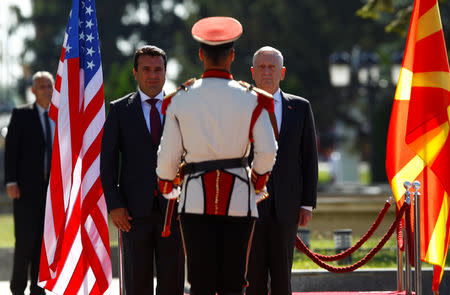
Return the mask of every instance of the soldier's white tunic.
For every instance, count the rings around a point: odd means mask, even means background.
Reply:
[[[249,131],[252,114],[257,104],[257,94],[253,91],[249,91],[234,80],[212,77],[197,80],[185,91],[181,90],[173,97],[170,104],[167,108],[163,133],[158,153],[157,174],[161,179],[170,180],[174,179],[183,153],[187,163],[247,157],[250,149]],[[254,157],[252,165],[255,172],[262,174],[271,171],[275,161],[277,145],[267,111],[263,109],[253,128],[254,147]],[[250,216],[257,217],[254,189],[249,180],[249,168],[233,168],[225,170],[234,176],[234,183],[230,195],[226,215],[231,216]],[[185,176],[179,205],[179,212],[198,214],[205,214],[204,182],[200,176],[204,172],[199,172]],[[221,189],[219,180],[220,170],[217,174],[216,193]]]

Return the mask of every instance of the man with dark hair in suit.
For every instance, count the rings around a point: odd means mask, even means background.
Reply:
[[[316,139],[314,120],[310,104],[306,99],[282,92],[279,87],[280,81],[284,79],[285,69],[281,52],[274,48],[266,46],[255,52],[253,59],[252,76],[257,86],[273,95],[275,106],[275,115],[279,133],[277,158],[269,180],[267,186],[269,198],[260,202],[258,206],[259,219],[256,224],[249,264],[248,280],[250,284],[246,291],[246,295],[263,295],[268,294],[268,277],[270,273],[270,295],[291,295],[291,272],[297,227],[306,225],[312,217],[312,210],[316,204],[318,169]]]
[[[172,222],[172,234],[167,238],[161,238],[167,202],[157,190],[156,162],[157,152],[162,131],[163,116],[161,114],[167,59],[165,52],[156,46],[145,46],[135,51],[133,72],[139,87],[137,92],[131,93],[111,103],[103,134],[100,164],[100,174],[109,213],[114,224],[122,233],[124,256],[125,286],[127,295],[146,294],[153,294],[153,263],[155,258],[157,273],[156,293],[160,295],[166,294],[181,295],[184,291],[184,256],[177,221]]]
[[[48,110],[51,100],[54,80],[51,74],[41,70],[33,75],[31,90],[37,100],[33,103],[25,105],[14,109],[9,123],[5,149],[5,178],[7,195],[13,200],[15,246],[13,270],[10,288],[14,295],[23,295],[27,284],[28,270],[30,273],[30,295],[37,295],[45,294],[44,290],[37,285],[41,245],[42,241],[46,194],[50,172],[52,140],[54,132],[54,123],[48,118]]]

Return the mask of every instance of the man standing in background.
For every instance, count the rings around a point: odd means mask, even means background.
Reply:
[[[13,295],[23,295],[27,284],[28,270],[30,274],[30,295],[42,295],[46,292],[37,285],[41,245],[42,241],[46,194],[50,174],[52,146],[55,124],[48,118],[48,110],[52,96],[54,79],[49,72],[41,71],[33,74],[31,90],[37,100],[32,104],[28,104],[14,109],[9,123],[5,149],[5,178],[7,195],[13,200],[15,247],[12,278],[10,288]]]
[[[265,46],[256,51],[253,58],[252,76],[257,86],[273,95],[275,107],[275,114],[279,136],[277,158],[269,180],[267,186],[269,198],[260,202],[258,206],[259,219],[256,223],[249,263],[248,278],[250,284],[246,291],[246,295],[259,295],[268,294],[268,277],[270,273],[270,295],[291,295],[291,273],[297,229],[298,225],[305,226],[312,217],[312,209],[316,206],[318,171],[318,166],[315,127],[311,107],[308,101],[300,97],[282,92],[279,87],[280,81],[284,79],[286,70],[283,64],[283,57],[280,51],[269,46]]]
[[[177,221],[173,219],[170,237],[161,238],[167,202],[157,190],[157,180],[156,171],[157,151],[162,131],[163,116],[161,115],[167,60],[165,52],[156,46],[145,46],[135,51],[133,72],[139,87],[137,92],[131,93],[122,98],[112,102],[109,107],[109,112],[105,123],[101,149],[100,174],[109,213],[114,224],[122,233],[124,256],[125,287],[127,295],[153,294],[153,263],[155,258],[157,274],[156,295],[182,295],[184,291],[184,256]]]

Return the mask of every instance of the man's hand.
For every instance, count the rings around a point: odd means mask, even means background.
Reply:
[[[126,208],[117,208],[110,211],[110,215],[112,220],[114,224],[119,230],[128,232],[131,228],[131,224],[128,222],[133,219],[130,217],[128,212]]]
[[[312,211],[302,208],[301,207],[299,214],[299,220],[298,225],[301,226],[306,226],[311,219],[312,217]]]
[[[264,187],[257,195],[256,193],[255,199],[257,204],[262,201],[268,198],[269,196],[269,194],[268,194],[266,186],[264,186]]]
[[[6,190],[8,196],[12,199],[19,199],[20,197],[20,190],[18,185],[16,184],[10,184],[12,185],[7,185]]]

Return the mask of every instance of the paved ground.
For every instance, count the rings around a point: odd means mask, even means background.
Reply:
[[[399,292],[391,291],[384,292],[330,292],[307,293],[309,292],[301,293],[293,293],[293,295],[302,295],[300,294],[309,295],[407,295],[403,292]],[[108,290],[104,295],[120,295],[119,288],[119,283],[118,279],[113,279],[112,284]],[[9,286],[9,282],[5,281],[0,281],[0,295],[9,295],[10,293]],[[47,291],[47,295],[51,295],[51,293]]]
[[[113,279],[113,281],[110,287],[106,293],[103,295],[120,295],[119,288],[119,280],[117,279]],[[9,282],[7,281],[0,281],[0,294],[3,295],[7,295],[11,294],[10,291],[9,286]],[[49,295],[53,294],[47,291],[47,294]],[[27,294],[28,290],[24,293]]]
[[[114,277],[111,285],[109,289],[103,294],[106,295],[120,295],[119,284],[119,279]],[[0,295],[10,295],[11,293],[9,287],[9,281],[0,281]],[[54,294],[46,290],[46,294],[50,295]],[[27,295],[29,291],[28,288],[25,292],[26,295]],[[188,286],[185,287],[185,293],[187,289],[188,291]],[[156,287],[156,279],[154,282],[154,286]]]

